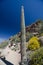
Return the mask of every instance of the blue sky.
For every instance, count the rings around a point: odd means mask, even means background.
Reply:
[[[13,35],[19,32],[20,30],[21,14],[21,6],[23,5],[24,6],[25,14],[25,18],[26,26],[31,24],[36,21],[36,20],[41,19],[43,20],[43,0],[0,0],[0,39],[1,41],[8,38]]]

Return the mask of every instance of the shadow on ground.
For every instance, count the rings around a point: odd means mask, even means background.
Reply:
[[[12,63],[2,58],[0,59],[7,65],[14,65]]]

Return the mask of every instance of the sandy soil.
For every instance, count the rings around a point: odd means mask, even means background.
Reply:
[[[11,62],[13,65],[19,65],[19,62],[20,62],[21,58],[20,54],[18,53],[18,51],[13,51],[8,46],[3,50],[3,53],[2,53],[5,56],[7,61]],[[0,63],[2,63],[1,61]],[[0,65],[2,65],[2,64],[0,64]],[[4,64],[3,64],[4,65]]]

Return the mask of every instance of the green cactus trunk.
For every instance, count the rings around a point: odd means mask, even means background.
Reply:
[[[26,47],[26,36],[25,33],[26,35],[25,26],[25,22],[24,13],[24,9],[22,5],[21,14],[21,65],[27,65],[27,60]]]

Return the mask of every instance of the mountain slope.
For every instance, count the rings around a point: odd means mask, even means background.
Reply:
[[[26,27],[26,41],[28,42],[29,39],[34,35],[41,36],[41,33],[43,36],[43,21],[41,20],[39,20],[34,23]],[[9,41],[12,43],[16,43],[21,42],[20,38],[21,40],[21,32],[20,32],[15,35],[9,38],[9,40],[4,42],[0,44],[0,48],[2,48],[6,47],[9,43]]]

